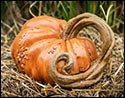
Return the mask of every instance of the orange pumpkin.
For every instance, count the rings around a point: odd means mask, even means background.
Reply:
[[[19,66],[24,63],[23,60],[23,56],[28,47],[29,47],[34,43],[42,39],[57,38],[59,37],[59,33],[62,32],[63,29],[66,23],[66,22],[67,21],[58,19],[48,16],[40,16],[33,18],[27,21],[22,27],[20,32],[16,37],[13,42],[11,46],[12,54],[12,55],[14,59],[14,60],[18,66],[21,71],[23,70],[22,67]],[[19,55],[20,53],[21,55]],[[22,55],[22,57],[20,56]]]
[[[76,37],[77,35],[75,32],[75,31],[71,34],[63,32],[67,28],[67,24],[66,21],[58,19],[53,18],[49,16],[39,16],[27,21],[23,26],[20,32],[16,37],[13,42],[11,47],[12,51],[12,55],[15,61],[19,68],[19,70],[24,72],[29,76],[36,80],[41,81],[41,82],[44,81],[53,85],[54,83],[53,79],[50,76],[48,70],[49,72],[49,67],[51,63],[51,61],[57,54],[61,52],[65,52],[70,53],[73,59],[73,63],[74,62],[71,69],[69,70],[65,68],[65,64],[69,61],[65,61],[65,59],[62,59],[56,63],[56,67],[58,72],[65,75],[73,75],[84,72],[89,69],[91,62],[95,60],[97,58],[97,54],[96,49],[94,44],[89,38],[83,37]]]

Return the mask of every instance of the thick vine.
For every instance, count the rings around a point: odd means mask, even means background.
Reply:
[[[89,86],[97,82],[101,79],[102,75],[102,73],[105,67],[111,53],[111,51],[114,45],[114,35],[112,29],[107,25],[105,21],[99,17],[93,14],[88,13],[84,13],[84,14],[79,15],[75,17],[68,21],[68,22],[63,32],[61,37],[63,37],[65,39],[69,39],[75,37],[76,37],[80,30],[87,26],[91,26],[95,28],[100,34],[103,42],[103,45],[102,50],[99,56],[92,64],[90,68],[86,71],[85,72],[74,75],[64,75],[60,73],[56,70],[56,66],[55,66],[58,60],[63,59],[68,59],[69,62],[68,63],[66,66],[67,66],[69,71],[72,66],[70,65],[73,65],[73,61],[71,57],[71,54],[67,53],[60,53],[56,55],[55,59],[53,59],[50,65],[49,72],[50,77],[57,83],[61,86],[67,88],[82,88],[86,86]]]

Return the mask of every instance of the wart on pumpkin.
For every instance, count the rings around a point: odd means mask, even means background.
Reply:
[[[22,28],[19,34],[21,36],[17,36],[14,40],[12,44],[12,58],[13,56],[15,63],[19,66],[19,70],[23,71],[28,75],[33,78],[42,82],[44,81],[53,85],[57,83],[61,86],[67,88],[83,88],[87,86],[91,86],[91,85],[96,83],[101,79],[103,71],[109,58],[109,56],[114,45],[114,37],[112,29],[108,26],[104,20],[97,16],[93,14],[89,13],[83,13],[71,19],[67,22],[64,20],[58,19],[48,16],[40,16],[33,18],[25,23]],[[95,45],[97,43],[93,43],[93,41],[88,38],[84,37],[77,36],[82,29],[87,26],[91,26],[97,30],[100,34],[102,38],[104,45],[103,45],[101,54],[98,57]],[[32,33],[35,27],[36,27],[40,30],[35,30],[35,33]],[[62,65],[57,64],[58,61],[63,61]],[[29,38],[25,38],[30,34],[31,37],[32,35],[32,40]],[[54,45],[58,45],[55,43],[59,43],[58,44],[60,48],[54,47]],[[80,59],[77,58],[77,56],[80,56]],[[40,35],[36,37],[39,33]],[[49,55],[47,54],[51,54],[51,56]],[[16,50],[15,48],[16,45]]]

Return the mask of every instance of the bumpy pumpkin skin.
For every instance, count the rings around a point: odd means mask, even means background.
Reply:
[[[74,60],[74,64],[70,72],[67,73],[70,74],[78,74],[78,73],[86,71],[90,66],[91,62],[97,58],[97,54],[95,46],[93,42],[88,38],[83,37],[79,38],[80,37],[76,38],[67,39],[66,40],[64,35],[61,39],[59,36],[63,29],[66,24],[67,23],[63,20],[59,20],[48,16],[39,16],[28,21],[24,24],[20,32],[14,40],[12,44],[12,55],[15,61],[19,68],[19,70],[24,72],[36,80],[41,81],[41,82],[44,81],[53,85],[55,83],[54,82],[50,77],[48,71],[50,64],[51,61],[56,54],[63,51],[71,53],[71,56],[72,54]],[[65,61],[59,61],[56,66],[58,71],[63,74],[68,74],[63,72],[62,71],[62,70],[65,64]]]
[[[18,66],[20,70],[24,70],[20,67],[21,65],[20,61],[23,61],[19,58],[24,58],[24,54],[25,54],[29,46],[30,46],[34,43],[42,39],[51,38],[57,38],[59,37],[59,33],[62,32],[63,29],[66,23],[66,22],[67,21],[58,19],[48,16],[40,16],[33,18],[27,21],[22,27],[20,32],[16,37],[13,42],[11,46],[12,54],[12,58],[13,56],[14,60]],[[22,57],[19,57],[21,56],[22,54]],[[20,53],[20,56],[19,55]]]

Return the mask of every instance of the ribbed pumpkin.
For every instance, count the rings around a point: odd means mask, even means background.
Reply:
[[[12,54],[13,57],[20,70],[22,71],[25,68],[21,67],[26,63],[24,63],[27,57],[28,56],[24,56],[29,52],[26,52],[30,46],[31,46],[38,41],[43,40],[41,39],[57,38],[59,37],[60,32],[62,32],[64,26],[65,26],[66,22],[67,21],[58,19],[48,16],[39,16],[34,18],[33,18],[27,21],[22,27],[19,34],[16,37],[13,42],[11,46]],[[32,68],[32,65],[31,66]]]
[[[20,32],[16,37],[13,42],[11,47],[12,51],[12,55],[14,59],[20,70],[24,72],[36,80],[40,81],[44,81],[51,84],[54,84],[53,80],[50,77],[48,71],[50,64],[51,61],[57,53],[64,52],[72,53],[71,54],[72,56],[74,61],[74,65],[73,65],[71,70],[67,72],[67,71],[64,70],[65,61],[64,60],[60,60],[57,64],[57,69],[60,73],[65,74],[77,74],[85,71],[90,67],[90,63],[97,58],[97,54],[96,49],[94,44],[90,39],[85,37],[79,38],[70,38],[70,34],[68,38],[64,33],[62,34],[63,29],[66,24],[66,21],[58,19],[53,18],[49,16],[37,16],[39,17],[32,18],[32,19],[27,21],[23,26]],[[63,34],[62,35],[62,36],[59,35]]]
[[[56,81],[60,86],[68,88],[80,88],[91,85],[99,81],[102,76],[102,72],[105,66],[111,52],[111,50],[114,44],[114,38],[113,33],[111,29],[102,19],[95,15],[89,13],[85,13],[80,15],[79,15],[71,19],[67,22],[63,20],[53,18],[49,16],[39,16],[32,19],[26,22],[23,26],[20,32],[16,37],[13,42],[11,47],[12,51],[12,56],[14,59],[19,68],[19,70],[24,72],[29,76],[36,80],[43,82],[44,81],[53,85]],[[99,56],[97,55],[96,48],[93,42],[89,38],[85,37],[81,37],[77,36],[79,32],[82,28],[87,26],[91,26],[95,28],[100,34],[103,42],[102,51]]]

